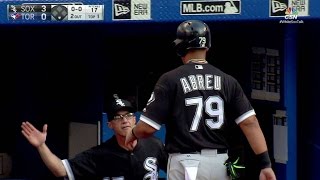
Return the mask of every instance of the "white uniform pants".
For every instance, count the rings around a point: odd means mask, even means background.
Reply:
[[[179,153],[169,154],[169,157],[167,169],[167,180],[228,180],[232,179],[227,175],[226,167],[224,164],[228,157],[227,153],[219,154],[218,155],[217,150],[211,149],[204,149],[199,153],[181,154]]]

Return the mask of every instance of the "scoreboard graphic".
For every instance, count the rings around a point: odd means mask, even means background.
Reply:
[[[104,5],[94,5],[72,4],[66,4],[68,3],[60,4],[45,4],[29,3],[27,4],[26,3],[19,5],[7,5],[7,16],[9,21],[104,21]]]

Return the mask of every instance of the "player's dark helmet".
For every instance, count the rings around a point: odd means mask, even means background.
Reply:
[[[188,20],[183,22],[178,26],[177,31],[177,37],[175,41],[173,43],[178,55],[181,56],[185,56],[186,52],[187,53],[188,49],[195,48],[210,48],[211,46],[211,35],[210,30],[207,24],[199,20]]]

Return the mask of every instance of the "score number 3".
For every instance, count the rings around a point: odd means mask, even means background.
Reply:
[[[185,99],[185,105],[188,106],[195,105],[197,106],[190,130],[190,132],[192,132],[197,131],[200,121],[201,118],[203,114],[202,115],[203,111],[211,117],[215,117],[217,119],[216,120],[209,118],[211,119],[205,119],[205,122],[207,126],[211,129],[218,129],[222,126],[224,119],[224,109],[223,100],[218,96],[210,96],[204,101],[203,102],[203,97],[197,97],[189,98]],[[213,108],[212,104],[216,104],[216,108]]]

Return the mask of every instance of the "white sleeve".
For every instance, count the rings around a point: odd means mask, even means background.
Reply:
[[[68,177],[66,177],[63,179],[70,180],[75,180],[74,175],[71,168],[69,163],[67,159],[63,159],[65,160],[62,160],[62,162],[66,170],[67,174]]]
[[[238,117],[235,121],[237,124],[241,123],[243,121],[247,118],[253,115],[257,115],[256,114],[254,110],[251,110],[247,112]]]

